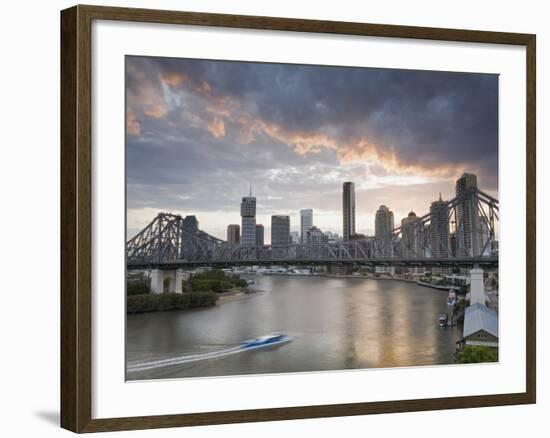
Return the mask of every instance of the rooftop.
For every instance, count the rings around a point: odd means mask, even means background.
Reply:
[[[466,308],[465,313],[463,336],[464,338],[480,330],[483,330],[492,335],[498,338],[498,320],[497,313],[493,310],[483,305],[477,303]]]

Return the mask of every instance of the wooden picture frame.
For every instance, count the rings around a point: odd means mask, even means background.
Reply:
[[[526,34],[310,20],[282,18],[87,6],[76,6],[61,12],[61,426],[75,432],[89,432],[296,419],[447,409],[535,403],[536,399],[536,194],[535,143],[536,79],[535,75],[536,35]],[[325,405],[137,417],[92,419],[92,256],[92,159],[91,155],[92,111],[91,73],[92,69],[91,28],[93,20],[105,20],[286,31],[448,41],[517,45],[526,47],[526,98],[527,204],[526,219],[527,223],[526,344],[526,392],[519,393]]]

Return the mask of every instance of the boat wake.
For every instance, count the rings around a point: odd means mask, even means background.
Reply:
[[[235,354],[243,351],[239,345],[231,348],[205,353],[179,356],[172,358],[147,362],[136,363],[127,367],[128,372],[144,371],[161,367],[176,365],[205,360],[207,359],[218,358]]]
[[[127,372],[134,372],[145,371],[162,367],[177,365],[206,360],[225,357],[252,350],[269,347],[282,344],[291,341],[290,337],[282,335],[277,335],[277,337],[269,336],[249,341],[243,342],[235,346],[229,348],[203,353],[180,356],[176,357],[145,362],[139,362],[127,366]]]

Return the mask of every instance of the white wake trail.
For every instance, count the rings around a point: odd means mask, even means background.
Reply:
[[[227,356],[245,351],[247,351],[240,346],[231,347],[231,348],[205,353],[187,355],[166,359],[134,364],[127,367],[127,372],[143,371],[166,366],[175,365],[215,358]]]

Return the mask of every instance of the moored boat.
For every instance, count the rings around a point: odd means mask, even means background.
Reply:
[[[448,294],[447,301],[447,306],[451,307],[455,305],[456,303],[456,293],[454,289],[450,289]]]

